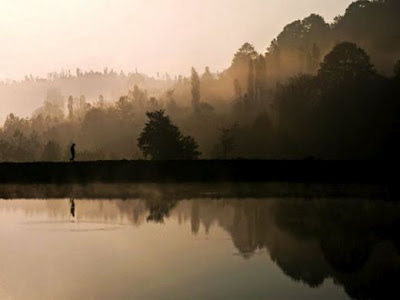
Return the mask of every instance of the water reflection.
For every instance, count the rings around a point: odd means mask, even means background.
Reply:
[[[70,212],[72,217],[74,218],[75,216],[75,203],[74,198],[71,198],[70,201]]]
[[[181,200],[160,198],[129,200],[74,200],[72,197],[69,201],[69,211],[64,200],[18,200],[0,201],[0,211],[2,215],[22,212],[25,218],[56,220],[68,219],[70,213],[75,218],[76,225],[97,223],[133,227],[146,233],[149,228],[154,228],[153,234],[163,234],[174,242],[174,256],[188,255],[197,251],[195,247],[181,249],[179,243],[190,238],[169,228],[170,224],[175,223],[182,228],[190,227],[192,238],[200,235],[211,236],[213,231],[228,233],[231,245],[241,254],[243,263],[251,260],[257,253],[267,253],[263,259],[272,261],[291,281],[305,283],[309,288],[317,290],[328,280],[332,278],[335,284],[344,288],[347,295],[355,299],[395,299],[400,297],[400,293],[397,287],[400,282],[400,205],[392,202],[375,201],[351,199],[314,199],[310,200],[298,199],[203,199]],[[185,268],[197,268],[198,261],[191,261]],[[75,215],[75,203],[79,206],[79,214]],[[223,276],[230,270],[227,266],[225,270],[220,270]],[[232,252],[223,252],[223,256],[231,256]],[[214,249],[221,247],[215,242]],[[145,242],[138,239],[136,243]],[[260,292],[258,296],[266,296]],[[184,255],[182,251],[190,252]],[[268,281],[269,277],[261,280]],[[276,298],[283,298],[276,294]]]

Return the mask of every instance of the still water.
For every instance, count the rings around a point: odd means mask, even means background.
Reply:
[[[187,200],[153,199],[107,200],[64,199],[28,200],[20,199],[0,200],[0,299],[311,299],[399,299],[400,269],[400,204],[376,200],[344,199],[267,199],[201,198]]]

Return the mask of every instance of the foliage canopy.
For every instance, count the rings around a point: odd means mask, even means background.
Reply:
[[[149,120],[146,124],[138,140],[138,146],[145,157],[149,157],[154,160],[185,160],[198,159],[201,153],[197,150],[198,146],[194,139],[190,136],[183,136],[177,126],[172,124],[169,117],[165,115],[163,110],[148,112],[146,114]]]

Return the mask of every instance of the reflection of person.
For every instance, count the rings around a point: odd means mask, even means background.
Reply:
[[[70,198],[70,212],[73,218],[74,216],[75,218],[75,205],[74,198]]]
[[[71,154],[71,156],[70,161],[73,162],[75,158],[75,145],[74,142],[71,146],[70,150]]]

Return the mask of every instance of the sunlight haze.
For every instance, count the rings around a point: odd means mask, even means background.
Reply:
[[[2,33],[0,37],[0,79],[19,79],[28,74],[44,76],[49,72],[67,70],[74,72],[78,67],[84,70],[101,70],[105,67],[128,71],[137,69],[141,72],[151,74],[167,72],[171,74],[188,74],[192,65],[199,68],[210,66],[213,71],[221,71],[229,65],[234,51],[247,41],[254,44],[257,50],[264,52],[270,42],[282,29],[288,23],[315,13],[321,14],[330,23],[336,15],[343,14],[351,0],[217,0],[190,1],[176,0],[89,0],[84,1],[72,0],[52,0],[10,1],[2,0],[0,15],[0,28]]]

